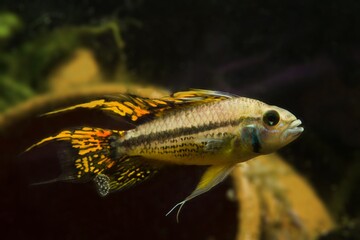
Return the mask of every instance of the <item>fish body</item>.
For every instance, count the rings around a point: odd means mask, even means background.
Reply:
[[[262,116],[261,112],[265,112],[267,108],[273,108],[259,101],[247,98],[240,97],[238,98],[231,98],[221,101],[202,104],[172,112],[154,120],[141,125],[127,132],[125,136],[118,143],[119,147],[118,152],[134,156],[141,156],[145,158],[154,159],[170,163],[192,165],[210,165],[228,163],[237,163],[245,161],[257,154],[252,142],[246,141],[248,137],[246,131],[241,131],[249,126],[256,128],[261,128],[255,125],[261,125],[262,120]],[[276,108],[284,113],[291,120],[295,120],[290,113],[282,109]],[[259,142],[257,147],[261,147],[261,143]]]
[[[57,135],[48,137],[33,145],[28,150],[51,141],[64,141],[70,144],[71,152],[63,161],[63,174],[56,180],[65,181],[90,180],[94,181],[100,194],[104,196],[111,192],[130,187],[151,177],[165,166],[170,164],[193,165],[209,165],[208,169],[204,174],[195,190],[183,201],[178,204],[182,205],[187,201],[209,190],[225,179],[236,164],[246,161],[259,155],[273,152],[296,139],[302,133],[301,121],[288,111],[275,106],[271,106],[255,99],[240,97],[225,93],[205,90],[194,90],[178,93],[158,99],[150,99],[129,95],[125,95],[115,99],[101,99],[52,112],[47,114],[58,114],[80,108],[100,110],[135,124],[134,128],[127,131],[86,127],[62,131]]]
[[[176,164],[197,165],[210,165],[228,162],[242,161],[243,157],[235,153],[237,148],[233,145],[238,142],[239,135],[237,133],[243,119],[235,114],[240,111],[237,99],[228,100],[215,102],[204,104],[182,109],[172,112],[145,124],[139,126],[126,134],[121,144],[125,149],[122,151],[127,152],[131,155],[136,155]]]

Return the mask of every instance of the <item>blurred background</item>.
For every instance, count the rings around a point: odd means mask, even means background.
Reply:
[[[144,0],[106,1],[89,0],[71,1],[17,1],[2,0],[0,4],[0,78],[1,178],[4,191],[0,216],[6,236],[17,236],[22,239],[39,237],[45,239],[55,232],[58,239],[108,239],[122,235],[108,229],[130,229],[122,237],[134,239],[148,235],[155,236],[151,229],[162,229],[156,238],[201,239],[235,239],[235,216],[225,215],[237,208],[229,203],[225,209],[210,205],[218,216],[201,209],[202,201],[194,200],[194,205],[184,207],[205,222],[198,228],[194,227],[188,230],[194,215],[184,213],[185,223],[162,228],[169,220],[162,215],[181,195],[178,190],[184,183],[183,175],[188,169],[179,169],[177,174],[164,173],[163,179],[171,179],[164,185],[172,187],[167,194],[162,194],[150,183],[112,198],[92,200],[98,196],[88,187],[59,184],[26,190],[26,178],[11,162],[32,142],[60,128],[64,124],[83,124],[82,113],[64,119],[34,120],[38,114],[72,102],[78,102],[103,93],[128,91],[149,96],[160,96],[174,91],[195,88],[219,90],[254,98],[288,109],[303,121],[305,129],[302,137],[279,153],[310,182],[340,227],[322,239],[359,239],[360,194],[358,188],[360,181],[360,14],[360,2],[354,0],[338,1],[254,1],[238,0],[184,1]],[[155,208],[146,200],[156,193],[165,204]],[[143,216],[141,221],[131,221],[119,228],[116,218],[121,218],[123,222],[134,215]],[[131,206],[124,212],[117,210],[117,206],[134,201],[140,201],[142,206]],[[196,180],[187,178],[190,187],[179,190],[185,193]],[[227,182],[214,191],[223,191],[232,182]],[[219,201],[219,195],[211,194],[209,202]],[[73,216],[77,210],[78,215],[87,214],[85,219]],[[215,228],[212,238],[205,232]],[[199,170],[190,169],[194,176]],[[97,211],[92,219],[90,211]],[[161,195],[172,195],[170,200]],[[138,233],[144,229],[151,232]],[[99,116],[98,122],[105,122]],[[147,214],[145,208],[152,208]]]

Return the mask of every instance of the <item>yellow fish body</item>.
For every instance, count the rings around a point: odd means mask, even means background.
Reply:
[[[104,196],[111,192],[130,187],[151,177],[163,167],[168,164],[209,165],[208,169],[203,175],[196,189],[184,200],[178,204],[182,205],[187,201],[207,191],[225,179],[236,164],[246,161],[259,155],[271,153],[293,141],[302,133],[301,121],[288,111],[275,106],[268,105],[260,101],[220,92],[204,90],[195,90],[175,93],[169,96],[158,99],[149,99],[131,95],[125,95],[112,99],[101,99],[52,112],[47,114],[56,114],[80,108],[97,109],[107,112],[127,121],[136,124],[134,128],[127,131],[86,127],[63,131],[56,135],[46,138],[30,147],[28,150],[50,141],[64,141],[69,143],[71,148],[71,154],[65,154],[63,173],[57,180],[64,181],[76,181],[93,180],[96,184],[99,193]]]

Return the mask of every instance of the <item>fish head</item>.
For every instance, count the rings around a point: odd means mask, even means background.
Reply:
[[[304,128],[300,126],[302,123],[295,115],[288,111],[282,108],[275,106],[266,106],[262,111],[262,115],[259,130],[259,136],[262,147],[262,153],[270,153],[275,151],[285,146],[299,137],[304,130]]]
[[[271,106],[264,104],[258,110],[256,115],[256,120],[243,129],[243,136],[247,136],[246,138],[249,143],[252,147],[252,152],[260,154],[267,154],[275,151],[283,147],[298,138],[304,130],[304,128],[300,126],[302,124],[301,120],[297,119],[293,114],[286,110],[276,106]]]

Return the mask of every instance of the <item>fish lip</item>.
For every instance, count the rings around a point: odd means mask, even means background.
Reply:
[[[300,119],[298,119],[294,120],[294,121],[290,123],[289,127],[290,129],[293,128],[300,126],[302,123]]]
[[[284,141],[292,141],[296,139],[304,130],[304,128],[299,126],[302,124],[301,120],[297,119],[293,121],[292,121],[288,127],[284,132],[282,135],[283,142]]]

